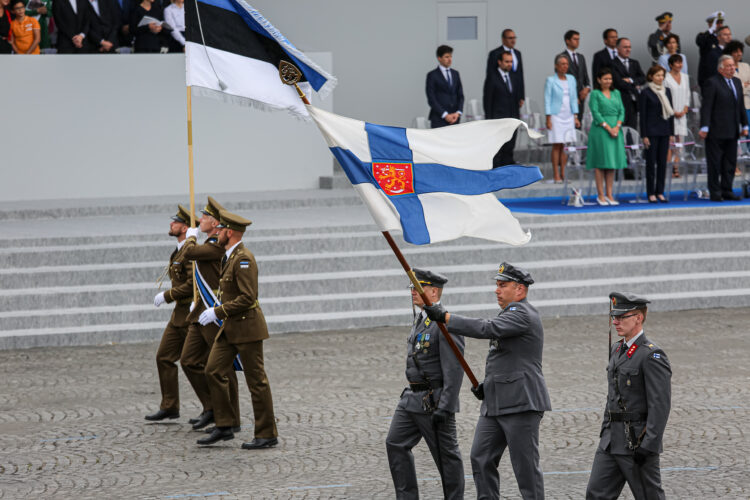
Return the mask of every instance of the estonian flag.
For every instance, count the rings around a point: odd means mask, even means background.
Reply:
[[[243,0],[187,0],[185,4],[186,44],[186,83],[194,89],[197,94],[206,95],[239,104],[250,105],[264,109],[286,109],[295,115],[307,117],[307,112],[294,87],[284,84],[279,77],[279,61],[285,60],[295,65],[302,73],[301,88],[314,89],[324,98],[337,83],[336,79],[324,71],[295,47],[255,9]]]
[[[405,241],[418,245],[450,240],[465,236],[480,238],[516,245],[526,244],[531,237],[492,192],[521,187],[543,179],[537,166],[508,165],[492,169],[492,160],[499,147],[511,139],[517,128],[527,126],[524,122],[514,119],[486,120],[427,130],[384,126],[347,118],[308,105],[308,110],[327,142],[330,149],[382,231],[402,231]],[[527,129],[530,137],[539,138],[540,134]]]

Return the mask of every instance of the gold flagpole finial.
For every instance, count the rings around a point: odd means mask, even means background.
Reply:
[[[279,64],[279,76],[283,83],[287,85],[294,85],[300,98],[306,105],[310,105],[310,103],[303,92],[298,85],[298,82],[302,79],[302,74],[296,66],[287,61],[281,60]]]

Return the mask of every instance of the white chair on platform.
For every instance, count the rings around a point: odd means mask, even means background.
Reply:
[[[424,117],[416,117],[412,123],[413,123],[413,128],[422,129],[430,129],[431,127],[428,118]]]
[[[466,104],[462,118],[462,121],[473,121],[482,120],[486,117],[484,117],[482,105],[479,99],[470,99]]]
[[[642,193],[646,191],[645,164],[645,159],[643,156],[643,145],[640,133],[631,127],[623,126],[621,130],[623,134],[628,166],[633,172],[635,180],[638,181],[636,185],[636,196],[635,203],[645,202],[641,198]],[[622,170],[618,170],[617,191],[620,192],[623,174]]]
[[[569,188],[569,181],[572,171],[578,171],[578,179],[582,191],[586,169],[586,164],[585,160],[588,140],[586,133],[580,130],[575,129],[566,134],[565,140],[564,151],[568,157],[562,190],[562,202],[564,205],[567,201],[566,197],[570,195]],[[592,187],[593,177],[590,176],[588,188],[586,195],[589,196],[592,191]]]

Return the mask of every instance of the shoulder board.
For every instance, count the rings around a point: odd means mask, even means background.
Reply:
[[[215,236],[210,236],[206,241],[206,243],[216,243],[218,240],[219,239]]]

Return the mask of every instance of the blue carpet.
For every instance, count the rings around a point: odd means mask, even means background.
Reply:
[[[620,211],[689,208],[722,207],[735,206],[750,206],[750,199],[745,199],[738,201],[713,202],[707,199],[697,199],[693,193],[687,201],[683,201],[684,191],[672,191],[669,203],[635,203],[636,194],[623,194],[615,198],[621,203],[617,206],[599,206],[596,202],[596,196],[585,197],[585,205],[581,207],[566,206],[561,197],[517,198],[499,199],[511,212],[519,212],[543,214],[565,214]],[[739,189],[734,192],[738,197],[741,193]],[[640,199],[648,200],[644,194]]]

